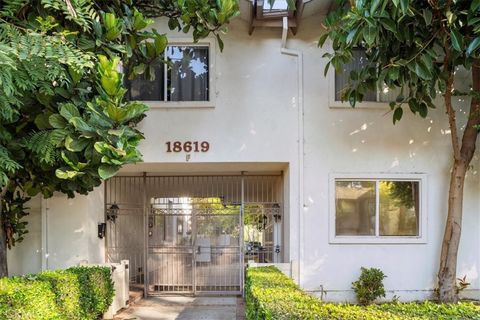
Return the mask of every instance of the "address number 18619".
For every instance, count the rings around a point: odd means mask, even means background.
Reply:
[[[198,141],[187,141],[183,142],[179,141],[170,141],[166,142],[167,149],[166,151],[170,153],[171,152],[179,153],[180,152],[184,152],[188,153],[193,152],[208,152],[210,147],[209,142],[205,141],[200,142]]]

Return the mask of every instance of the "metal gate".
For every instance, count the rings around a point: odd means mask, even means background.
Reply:
[[[281,200],[283,192],[281,176],[145,176],[131,177],[115,177],[107,181],[105,190],[107,230],[106,251],[108,261],[113,262],[128,258],[131,262],[130,276],[135,283],[144,285],[148,294],[171,293],[215,294],[240,294],[243,289],[243,270],[246,259],[261,262],[280,262],[282,254]]]

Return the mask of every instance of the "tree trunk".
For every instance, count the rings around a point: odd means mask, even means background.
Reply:
[[[456,302],[458,298],[456,283],[457,276],[456,272],[458,251],[461,234],[464,184],[466,173],[474,154],[478,131],[477,127],[480,123],[480,101],[474,97],[471,102],[469,116],[463,136],[460,150],[455,150],[455,140],[454,140],[454,162],[451,175],[448,200],[448,213],[441,253],[440,266],[438,274],[439,286],[439,298],[441,302]],[[475,61],[472,70],[473,91],[480,92],[480,61]],[[445,96],[447,107],[450,102],[446,100],[452,98],[448,94]],[[452,139],[458,139],[453,136]]]
[[[7,245],[6,232],[4,228],[4,224],[2,210],[2,201],[4,196],[6,192],[6,187],[4,187],[1,192],[0,195],[0,278],[6,277],[8,276],[7,253]]]
[[[456,273],[458,249],[461,233],[462,212],[463,200],[463,190],[465,177],[467,168],[463,162],[455,160],[451,176],[448,203],[448,213],[447,220],[442,247],[440,267],[438,278],[439,278],[439,299],[443,302],[456,302],[458,298],[456,290]]]

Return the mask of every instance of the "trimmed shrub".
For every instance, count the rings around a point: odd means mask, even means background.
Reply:
[[[366,305],[370,304],[380,297],[385,297],[385,291],[383,281],[386,277],[384,273],[380,269],[374,268],[367,268],[361,267],[361,274],[358,280],[352,283],[353,289],[357,297],[358,301],[361,305]]]
[[[16,278],[6,278],[0,279],[0,319],[17,320],[28,320],[32,319],[39,320],[61,320],[65,319],[61,314],[56,304],[56,299],[55,295],[52,291],[49,283],[31,279],[15,277]]]
[[[378,305],[372,305],[365,307],[357,305],[324,303],[316,298],[309,295],[303,291],[290,279],[273,266],[268,267],[252,268],[247,269],[245,290],[246,300],[246,319],[251,320],[271,320],[296,319],[315,320],[319,319],[326,320],[434,320],[453,320],[480,319],[480,307],[471,303],[463,303],[447,305],[436,304],[431,302],[419,303],[393,303]]]
[[[113,301],[114,291],[114,285],[111,276],[111,269],[104,267],[76,267],[65,270],[77,276],[78,283],[80,290],[80,299],[79,304],[85,316],[86,316],[90,319],[95,319],[95,317],[105,312]]]
[[[55,301],[58,308],[62,315],[63,315],[68,319],[80,319],[82,315],[82,310],[78,307],[78,303],[80,300],[80,288],[77,276],[73,273],[62,270],[57,271],[46,271],[38,274],[36,278],[41,281],[49,283],[51,290],[55,296]]]
[[[0,319],[23,320],[71,320],[96,320],[107,310],[113,300],[114,290],[110,268],[106,267],[75,267],[66,270],[48,271],[35,275],[0,279]]]

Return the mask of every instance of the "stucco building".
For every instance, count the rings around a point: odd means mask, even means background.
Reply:
[[[144,162],[126,167],[115,177],[88,195],[69,199],[59,194],[47,200],[35,199],[31,202],[30,232],[22,243],[9,252],[10,273],[19,274],[66,267],[85,261],[96,264],[129,258],[132,282],[146,284],[149,294],[180,292],[220,294],[241,292],[243,283],[242,267],[249,261],[289,264],[293,278],[306,290],[333,301],[353,300],[351,282],[358,278],[360,267],[379,267],[386,275],[387,299],[397,295],[401,300],[423,299],[433,295],[447,208],[448,183],[452,157],[447,119],[440,106],[425,119],[407,113],[394,127],[387,102],[393,93],[383,90],[369,94],[366,101],[355,109],[337,100],[346,77],[332,71],[324,78],[323,71],[327,61],[321,56],[330,49],[328,44],[321,50],[317,44],[330,3],[316,0],[306,3],[301,18],[298,12],[288,19],[268,17],[269,10],[265,9],[263,18],[248,1],[240,0],[242,15],[229,25],[229,32],[223,38],[225,49],[221,53],[214,37],[192,44],[190,36],[168,31],[170,43],[166,53],[171,65],[157,65],[155,83],[137,80],[129,84],[131,98],[146,101],[152,107],[139,127],[146,137],[141,146]],[[478,159],[476,155],[466,181],[463,229],[458,261],[458,277],[466,276],[471,285],[461,293],[466,297],[480,297],[480,217]],[[346,71],[362,66],[362,55],[359,51],[356,62],[344,67]],[[154,27],[163,32],[168,28],[165,20],[158,19]],[[99,238],[102,222],[105,227],[105,236]]]

